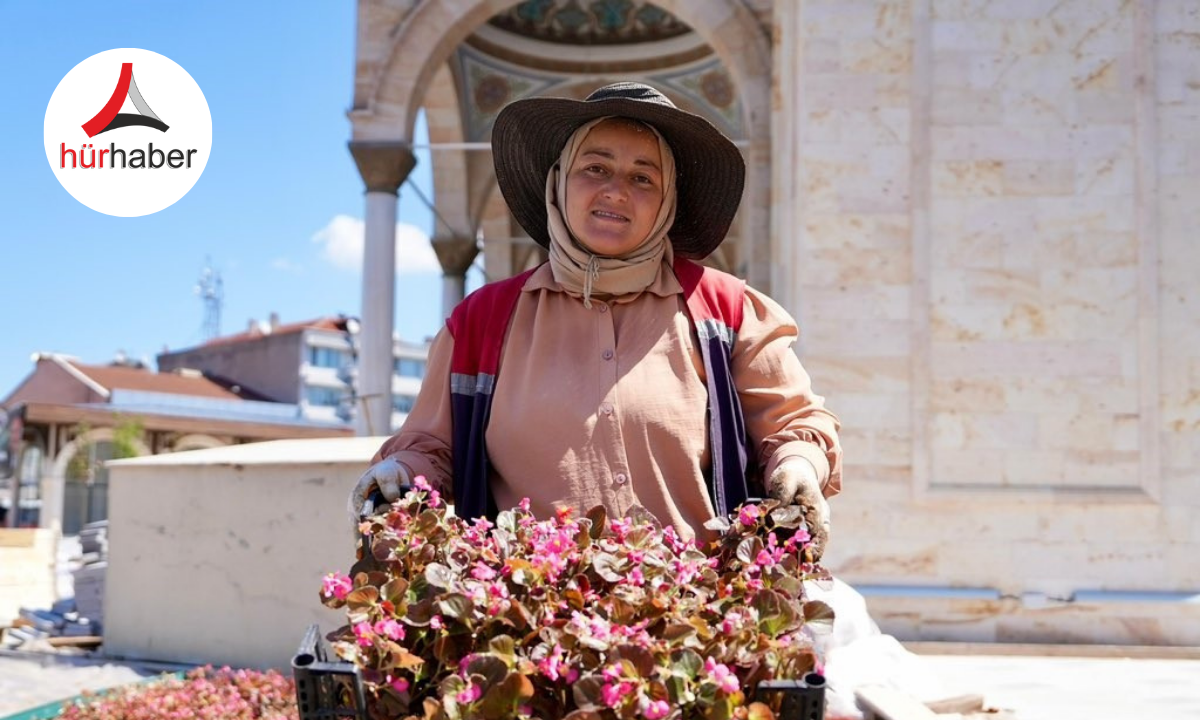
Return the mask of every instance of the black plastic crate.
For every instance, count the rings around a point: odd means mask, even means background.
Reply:
[[[345,661],[329,662],[329,650],[316,625],[312,625],[308,629],[292,662],[300,720],[329,720],[340,718],[368,719],[361,675],[357,667]],[[772,680],[761,682],[754,691],[753,699],[778,708],[778,720],[823,720],[825,705],[825,678],[817,673],[809,673],[801,680]]]
[[[330,720],[338,718],[353,718],[357,720],[368,720],[364,691],[360,671],[352,663],[329,660],[329,648],[320,634],[318,626],[314,624],[309,627],[292,662],[300,720]]]

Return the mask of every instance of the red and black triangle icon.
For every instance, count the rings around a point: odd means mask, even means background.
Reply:
[[[117,85],[111,97],[98,114],[82,126],[89,138],[113,129],[130,126],[147,126],[166,133],[168,126],[155,115],[141,95],[133,78],[132,63],[123,63]],[[127,95],[140,114],[126,113],[119,112]]]

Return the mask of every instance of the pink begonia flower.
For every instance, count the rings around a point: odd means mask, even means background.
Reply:
[[[432,487],[424,475],[417,475],[413,481],[414,486],[417,490],[426,491],[432,491]]]
[[[353,625],[353,631],[357,639],[358,644],[363,647],[368,647],[372,645],[373,641],[373,631],[370,623],[365,621]]]
[[[374,630],[377,634],[385,636],[396,641],[403,640],[405,636],[405,629],[402,624],[391,618],[376,622],[374,626]]]
[[[717,685],[719,689],[729,694],[736,692],[740,689],[740,684],[735,674],[724,663],[717,663],[710,657],[705,660],[704,669],[709,676]]]
[[[527,497],[523,497],[518,504],[518,506],[523,512],[530,513],[530,499]]]
[[[474,702],[480,698],[482,694],[482,687],[472,684],[465,689],[459,692],[456,696],[457,702],[461,704],[469,704]]]
[[[568,683],[573,683],[579,676],[578,670],[568,665],[564,660],[563,655],[564,651],[560,645],[556,644],[552,652],[540,661],[538,665],[543,674],[554,682],[562,678]]]
[[[433,615],[430,620],[430,625],[431,629],[438,630],[443,629],[443,623],[442,619],[440,615]]]
[[[352,581],[348,576],[338,573],[329,573],[324,578],[322,592],[325,597],[334,597],[340,600],[345,599],[352,589]]]
[[[671,710],[669,703],[663,700],[651,700],[643,703],[641,711],[643,716],[646,720],[659,720],[667,716]]]
[[[644,574],[642,572],[640,567],[636,567],[628,574],[628,580],[629,584],[640,587],[644,584],[645,580]]]
[[[408,680],[404,678],[393,678],[388,675],[388,683],[396,692],[403,693],[407,692],[410,686],[410,684]]]
[[[470,575],[477,580],[486,581],[494,579],[496,576],[496,571],[481,561],[478,561],[472,569]]]
[[[606,684],[602,686],[601,694],[602,700],[606,706],[613,708],[617,707],[625,696],[632,692],[634,688],[633,684],[629,682],[621,682],[614,684]]]
[[[439,507],[441,504],[441,500],[439,491],[435,490],[431,490],[429,496],[428,502],[431,507]]]
[[[751,526],[755,524],[760,515],[760,511],[758,505],[747,505],[740,508],[738,517],[741,524],[747,526]]]

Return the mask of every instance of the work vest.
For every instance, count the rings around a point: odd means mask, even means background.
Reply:
[[[451,360],[451,389],[454,507],[458,516],[468,519],[484,516],[494,518],[498,511],[489,488],[490,467],[485,437],[506,334],[522,289],[534,270],[484,286],[471,294],[454,309],[447,326],[455,342]],[[711,471],[706,481],[716,516],[728,515],[748,498],[748,486],[757,476],[756,454],[749,448],[744,418],[733,377],[731,359],[734,342],[743,320],[745,282],[733,276],[683,259],[675,259],[674,268],[699,345],[707,379]]]

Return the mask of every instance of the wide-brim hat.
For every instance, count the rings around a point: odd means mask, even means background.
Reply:
[[[624,82],[601,87],[582,101],[568,98],[540,97],[515,101],[501,110],[492,129],[492,147],[497,183],[514,217],[536,242],[547,249],[550,241],[545,194],[547,176],[572,133],[585,122],[608,116],[631,118],[655,127],[670,145],[676,164],[677,212],[668,234],[677,255],[694,259],[706,258],[724,239],[742,198],[746,167],[738,147],[706,119],[680,109],[656,89],[640,83]]]

